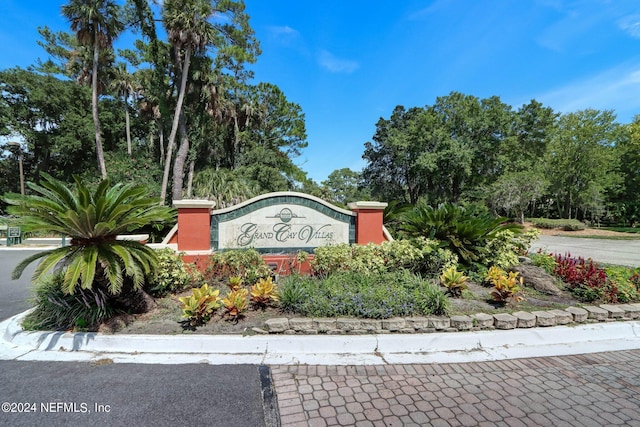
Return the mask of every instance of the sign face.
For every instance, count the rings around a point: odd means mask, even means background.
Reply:
[[[234,207],[212,212],[211,240],[213,250],[252,248],[264,253],[286,253],[299,250],[310,251],[317,247],[341,243],[353,243],[355,239],[355,214],[333,206],[319,199],[299,193],[271,193],[248,201]]]
[[[21,235],[21,231],[20,227],[8,227],[7,232],[7,237],[10,238],[19,238]]]

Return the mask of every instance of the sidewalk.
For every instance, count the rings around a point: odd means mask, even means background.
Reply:
[[[595,427],[619,425],[640,426],[640,350],[557,357],[541,357],[488,362],[360,366],[289,365],[271,367],[276,390],[282,427],[317,426],[499,426],[552,426]]]

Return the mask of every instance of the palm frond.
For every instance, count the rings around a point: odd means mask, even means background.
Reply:
[[[136,287],[140,287],[145,277],[158,262],[154,251],[138,242],[116,240],[117,235],[133,231],[149,224],[169,222],[175,220],[175,210],[158,204],[158,199],[149,197],[145,187],[132,184],[110,184],[108,180],[103,180],[92,194],[77,176],[74,192],[61,182],[44,173],[42,185],[30,185],[36,195],[25,196],[10,194],[4,198],[10,203],[9,211],[20,216],[25,229],[59,233],[72,237],[70,246],[31,256],[20,263],[13,272],[13,277],[19,277],[27,266],[35,260],[42,259],[35,271],[34,278],[39,279],[44,273],[57,266],[66,269],[64,277],[65,291],[74,292],[79,283],[81,289],[90,289],[96,283],[104,283],[111,294],[118,294],[122,289],[125,275],[131,277]]]

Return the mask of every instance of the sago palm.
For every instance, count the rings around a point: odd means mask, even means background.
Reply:
[[[132,184],[117,184],[112,186],[108,180],[102,181],[93,193],[77,177],[74,191],[63,183],[46,174],[42,174],[42,185],[28,184],[35,194],[26,196],[11,194],[5,197],[10,213],[18,216],[25,231],[36,231],[62,234],[70,237],[70,245],[36,254],[27,258],[17,265],[12,274],[13,279],[19,278],[27,265],[37,260],[41,260],[33,275],[33,280],[41,279],[51,268],[64,269],[65,273],[62,286],[65,291],[72,294],[78,285],[84,290],[94,287],[105,289],[114,296],[122,292],[125,279],[130,278],[134,290],[141,289],[146,275],[151,272],[158,261],[154,250],[139,242],[116,239],[118,235],[129,233],[146,225],[172,221],[175,217],[175,210],[158,205],[158,200],[148,196],[145,187]]]
[[[439,240],[442,246],[446,247],[456,254],[463,263],[469,265],[480,260],[487,250],[485,246],[488,241],[495,238],[500,231],[507,230],[519,233],[522,227],[507,222],[507,218],[499,217],[494,217],[490,214],[473,206],[467,207],[446,203],[434,208],[421,201],[410,211],[403,214],[401,223],[399,227],[401,232],[408,237],[424,237]]]

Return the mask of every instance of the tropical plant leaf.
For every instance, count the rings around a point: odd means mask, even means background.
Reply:
[[[132,184],[121,184],[111,185],[108,180],[103,180],[93,192],[75,176],[75,190],[70,189],[63,183],[46,174],[42,174],[41,185],[29,184],[35,195],[26,196],[10,194],[4,198],[10,205],[7,211],[19,216],[26,229],[62,234],[70,237],[70,246],[64,247],[34,255],[24,260],[14,269],[12,277],[17,278],[31,262],[42,259],[34,273],[34,279],[39,279],[50,269],[57,267],[66,269],[62,284],[67,292],[74,292],[79,284],[81,289],[104,286],[113,296],[122,291],[125,276],[131,277],[135,288],[142,287],[145,278],[159,261],[154,251],[138,242],[116,240],[117,236],[151,224],[164,223],[175,220],[176,210],[158,204],[158,199],[149,197],[145,187]]]

